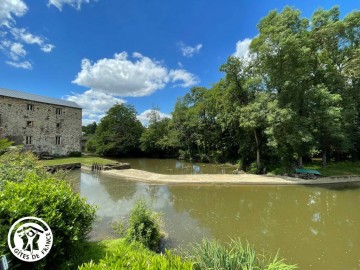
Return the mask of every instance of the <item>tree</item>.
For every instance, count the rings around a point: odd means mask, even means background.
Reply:
[[[101,155],[110,156],[123,156],[136,154],[139,150],[139,141],[143,131],[143,127],[139,120],[136,117],[136,111],[132,105],[116,104],[108,110],[105,117],[101,119],[96,131],[94,139],[96,143],[96,152]]]
[[[140,146],[142,151],[149,155],[156,156],[162,156],[173,155],[171,147],[168,147],[160,142],[164,137],[168,135],[168,127],[170,119],[168,118],[160,119],[159,108],[153,108],[148,115],[149,121],[149,125],[144,131],[141,136],[140,141]]]
[[[84,134],[85,135],[91,135],[95,134],[97,126],[97,123],[94,121],[93,123],[89,124],[86,126],[82,126],[82,131]]]

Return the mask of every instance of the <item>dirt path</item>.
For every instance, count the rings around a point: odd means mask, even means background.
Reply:
[[[142,182],[176,184],[213,184],[258,185],[313,185],[326,184],[349,183],[360,182],[360,176],[350,176],[328,177],[323,177],[313,180],[307,180],[289,177],[281,176],[256,175],[250,174],[215,174],[179,175],[168,175],[158,174],[140,170],[132,169],[126,169],[124,170],[114,170],[102,171],[101,173],[105,175],[110,175]]]

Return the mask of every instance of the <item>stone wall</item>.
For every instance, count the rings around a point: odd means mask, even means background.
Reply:
[[[6,136],[17,144],[23,144],[26,149],[38,153],[47,152],[52,155],[66,155],[73,151],[81,151],[82,119],[82,110],[79,108],[75,108],[52,104],[43,103],[2,96],[0,96],[0,127],[2,127],[2,136]],[[56,114],[57,109],[61,109],[61,115]],[[32,111],[29,107],[28,105],[32,105]]]

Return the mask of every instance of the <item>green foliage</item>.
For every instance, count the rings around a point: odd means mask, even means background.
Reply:
[[[86,126],[82,126],[82,131],[84,134],[85,135],[91,135],[95,134],[97,126],[97,124],[98,123],[94,122],[90,124],[89,124]]]
[[[248,242],[244,246],[240,240],[233,240],[227,245],[223,245],[216,241],[203,240],[202,244],[196,245],[193,251],[195,263],[194,269],[208,269],[221,270],[247,269],[270,270],[291,270],[296,269],[296,265],[289,265],[285,263],[283,259],[279,259],[277,254],[273,259],[268,260],[263,256],[256,253],[253,247],[251,247]]]
[[[86,263],[79,267],[79,270],[85,270],[90,269],[94,270],[99,269],[138,269],[161,270],[177,269],[180,270],[189,270],[193,269],[193,263],[189,261],[183,261],[180,257],[173,254],[169,251],[166,251],[165,254],[157,254],[147,249],[142,245],[134,242],[130,244],[126,242],[119,242],[114,251],[109,254],[97,264],[93,262]]]
[[[117,104],[110,108],[105,117],[101,119],[101,121],[96,129],[94,140],[91,144],[87,146],[89,151],[95,148],[97,154],[104,156],[120,156],[133,155],[139,151],[139,143],[140,137],[143,131],[143,127],[139,120],[136,117],[136,112],[133,106],[121,104]]]
[[[0,191],[5,181],[18,182],[22,182],[29,173],[34,173],[42,177],[47,177],[48,175],[44,170],[42,164],[35,155],[30,152],[21,152],[17,150],[13,150],[5,153],[4,155],[0,156]]]
[[[124,236],[126,232],[126,228],[127,224],[126,223],[124,220],[120,220],[115,222],[114,222],[111,227],[118,237],[122,237]]]
[[[144,131],[141,136],[140,141],[140,147],[142,151],[148,155],[153,156],[173,156],[174,152],[173,147],[169,144],[164,143],[164,138],[168,136],[168,127],[170,120],[169,118],[160,119],[159,110],[155,108],[150,111],[148,115],[149,119],[150,117],[149,125]]]
[[[81,157],[82,156],[82,152],[80,151],[72,151],[74,152],[70,152],[68,156],[71,157]]]
[[[73,193],[69,185],[64,181],[51,178],[44,178],[32,172],[26,175],[25,179],[20,183],[6,181],[0,194],[0,233],[1,237],[0,254],[10,254],[6,242],[8,232],[12,224],[17,220],[23,217],[30,216],[38,217],[44,220],[50,227],[54,236],[54,241],[51,253],[47,255],[44,259],[34,264],[34,268],[42,268],[46,265],[48,266],[55,265],[70,257],[77,245],[85,240],[90,230],[95,217],[95,209],[86,203],[86,200]],[[12,257],[12,263],[21,264],[21,262]],[[26,262],[25,265],[30,266]]]
[[[360,85],[359,66],[360,36],[358,30],[360,26],[360,11],[353,11],[341,19],[339,8],[335,7],[327,11],[322,9],[316,10],[311,18],[301,17],[301,11],[286,6],[281,12],[272,11],[258,23],[259,35],[251,41],[249,58],[245,59],[230,56],[220,69],[224,74],[223,78],[209,89],[202,87],[194,87],[182,98],[177,101],[166,131],[161,132],[166,136],[159,140],[151,140],[157,136],[148,136],[147,141],[177,147],[180,157],[192,160],[215,161],[242,160],[243,167],[247,168],[256,161],[256,173],[263,171],[262,166],[268,167],[274,164],[282,166],[294,166],[295,162],[301,167],[303,157],[314,157],[315,153],[322,154],[323,166],[332,158],[341,159],[350,158],[354,160],[360,158],[360,97],[358,90]]]
[[[16,259],[10,255],[12,266],[26,267],[26,269],[41,269],[59,264],[69,258],[79,243],[83,242],[91,228],[91,225],[95,218],[95,209],[86,203],[85,199],[81,198],[78,194],[73,193],[70,186],[62,178],[60,174],[50,175],[44,171],[41,164],[33,154],[27,152],[23,153],[16,151],[11,151],[0,157],[0,173],[2,189],[0,193],[0,254],[9,254],[8,246],[6,241],[8,232],[12,224],[17,220],[23,217],[30,216],[38,217],[44,220],[50,227],[54,236],[54,243],[50,254],[40,261],[30,265]]]
[[[85,146],[85,149],[87,152],[94,153],[96,152],[96,147],[97,143],[94,135],[90,135],[87,139]]]
[[[13,146],[13,142],[8,140],[9,139],[3,138],[1,138],[0,141],[0,155],[4,154],[8,149],[12,144]]]
[[[129,223],[126,234],[126,238],[129,243],[135,241],[140,243],[151,250],[158,251],[160,243],[162,236],[160,227],[161,223],[159,215],[151,210],[146,203],[145,199],[139,199],[136,203],[130,214]]]

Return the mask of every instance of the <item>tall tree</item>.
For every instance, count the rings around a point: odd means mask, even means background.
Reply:
[[[121,104],[116,104],[108,110],[105,117],[102,118],[96,130],[95,139],[96,144],[95,147],[98,154],[106,156],[123,156],[136,154],[139,150],[139,143],[140,137],[143,131],[143,127],[139,120],[136,117],[136,112],[133,106]]]

